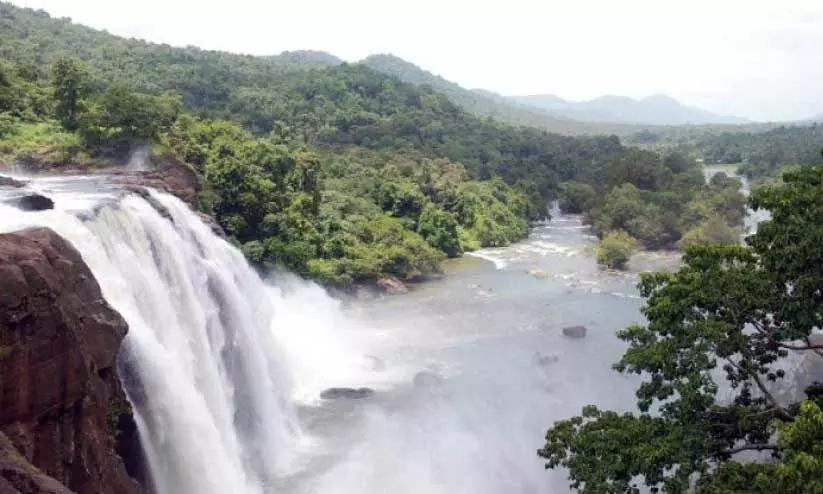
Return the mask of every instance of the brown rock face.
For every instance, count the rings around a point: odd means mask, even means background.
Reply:
[[[115,182],[127,185],[149,187],[167,192],[176,196],[191,206],[195,205],[198,193],[201,189],[200,179],[195,171],[187,165],[173,156],[169,154],[151,157],[151,161],[154,167],[153,171],[143,172],[131,172]]]
[[[131,413],[119,383],[115,363],[120,344],[127,331],[126,322],[104,300],[97,282],[77,251],[66,241],[49,229],[40,228],[0,235],[0,493],[31,493],[128,494],[144,492],[142,487],[129,476],[122,460],[115,452],[118,432],[116,425]],[[61,491],[59,483],[68,488]]]

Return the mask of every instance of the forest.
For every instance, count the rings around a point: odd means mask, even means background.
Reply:
[[[754,126],[750,129],[728,129],[717,131],[692,129],[688,131],[674,132],[644,131],[630,136],[626,141],[648,149],[675,149],[694,158],[701,159],[707,164],[739,164],[741,172],[750,178],[771,177],[779,176],[781,168],[790,166],[823,164],[823,156],[820,151],[820,145],[823,140],[823,127],[815,122],[807,125],[782,125],[778,126],[762,124],[756,132]]]
[[[546,217],[548,202],[559,197],[567,212],[584,212],[601,235],[623,230],[648,248],[677,248],[682,238],[705,239],[709,226],[718,224],[723,235],[738,226],[743,203],[732,191],[705,184],[696,162],[676,153],[660,153],[624,147],[615,136],[567,137],[528,127],[516,127],[474,116],[431,87],[413,85],[360,64],[331,64],[321,53],[297,52],[271,57],[255,57],[154,44],[120,38],[35,11],[0,3],[0,155],[5,162],[33,158],[54,163],[115,162],[146,142],[180,157],[202,175],[205,186],[199,207],[212,214],[249,259],[263,267],[276,264],[328,284],[346,286],[390,273],[404,280],[421,279],[438,272],[441,259],[482,247],[506,245],[527,235],[529,222]],[[567,208],[574,190],[583,193]],[[672,219],[687,210],[689,220]]]

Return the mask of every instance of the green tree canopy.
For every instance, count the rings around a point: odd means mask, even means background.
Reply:
[[[546,436],[546,444],[538,453],[547,460],[547,467],[568,467],[571,485],[586,493],[638,492],[642,484],[671,493],[687,493],[694,479],[700,492],[820,492],[821,439],[820,386],[810,386],[804,395],[783,392],[795,377],[786,373],[790,359],[821,359],[813,334],[822,325],[821,296],[823,282],[823,169],[808,167],[784,176],[784,187],[756,191],[750,205],[770,210],[773,219],[761,224],[747,246],[733,245],[696,246],[688,249],[679,272],[643,275],[640,287],[647,324],[631,326],[617,335],[630,346],[614,369],[643,377],[637,392],[639,413],[617,413],[586,406],[581,416],[555,423]],[[771,463],[737,463],[737,452],[769,452]]]

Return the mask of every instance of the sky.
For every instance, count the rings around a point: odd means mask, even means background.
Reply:
[[[178,46],[195,45],[203,48],[262,55],[305,49],[326,51],[351,62],[376,53],[391,53],[468,88],[481,88],[507,95],[552,94],[571,100],[589,99],[609,93],[639,98],[660,92],[714,112],[762,121],[803,119],[823,112],[823,0],[811,0],[552,0],[417,0],[403,3],[389,0],[25,0],[11,0],[16,5],[45,9],[51,14],[114,33]]]

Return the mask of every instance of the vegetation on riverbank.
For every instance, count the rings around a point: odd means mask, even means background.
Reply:
[[[545,446],[538,452],[549,468],[568,468],[570,485],[582,493],[638,493],[646,485],[654,492],[681,493],[811,493],[823,490],[823,389],[814,374],[804,380],[801,368],[820,364],[821,345],[817,328],[823,327],[819,293],[823,280],[819,235],[823,227],[823,168],[807,167],[785,174],[783,187],[758,189],[749,200],[753,208],[771,211],[772,220],[762,223],[746,245],[693,246],[686,250],[683,267],[676,273],[643,274],[640,285],[647,324],[631,326],[617,334],[629,347],[614,369],[644,380],[637,390],[639,412],[621,413],[586,406],[580,416],[556,422],[547,433]]]
[[[644,151],[634,150],[624,156],[606,163],[591,174],[581,175],[581,180],[562,183],[559,195],[559,205],[565,213],[583,213],[585,223],[592,225],[601,238],[610,232],[623,231],[646,249],[677,249],[682,246],[703,243],[726,242],[729,237],[741,234],[745,210],[745,198],[740,191],[741,182],[722,173],[716,174],[710,182],[706,183],[701,165],[676,152],[660,155]],[[604,261],[610,257],[598,257]]]
[[[810,123],[806,125],[783,125],[760,129],[759,131],[729,128],[724,131],[681,132],[668,135],[662,131],[644,132],[627,139],[641,146],[663,151],[675,149],[703,162],[708,165],[737,165],[738,171],[751,179],[762,177],[779,178],[783,166],[818,165],[823,164],[823,156],[820,152],[820,147],[823,142],[823,125],[816,123]]]

